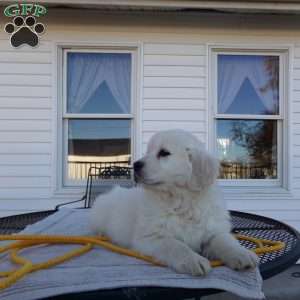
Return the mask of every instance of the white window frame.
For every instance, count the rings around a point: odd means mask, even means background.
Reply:
[[[131,163],[130,168],[136,157],[136,140],[137,120],[136,116],[137,110],[136,100],[137,96],[136,88],[137,76],[137,49],[130,47],[89,47],[81,47],[68,47],[62,48],[62,63],[63,67],[62,72],[62,101],[60,121],[62,133],[61,135],[62,141],[62,146],[61,153],[62,157],[61,161],[62,173],[62,187],[81,187],[86,185],[86,180],[72,180],[68,178],[68,120],[75,119],[92,119],[105,120],[122,119],[131,121],[130,125],[131,125],[130,139]],[[79,53],[122,53],[131,54],[131,113],[127,114],[103,114],[99,113],[93,114],[67,113],[67,54],[72,52]],[[130,184],[133,180],[123,179],[113,180],[105,179],[96,183],[105,186],[116,184]]]
[[[212,100],[210,109],[211,123],[210,129],[211,133],[210,147],[216,151],[217,147],[217,119],[244,119],[255,120],[259,119],[264,120],[277,120],[277,167],[278,179],[218,179],[218,182],[225,187],[281,187],[287,189],[288,187],[288,165],[287,161],[288,153],[288,120],[287,116],[288,108],[288,91],[287,87],[288,61],[288,53],[287,49],[276,48],[264,49],[236,47],[211,47],[210,50],[210,87],[209,96]],[[279,115],[261,115],[227,114],[217,114],[217,84],[218,80],[217,75],[217,58],[218,54],[235,55],[262,55],[279,56]]]

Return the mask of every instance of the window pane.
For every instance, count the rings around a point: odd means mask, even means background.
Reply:
[[[130,113],[131,85],[131,54],[127,53],[73,53],[71,52],[67,54],[67,113]]]
[[[69,120],[68,125],[68,178],[74,180],[83,179],[87,178],[88,170],[91,166],[100,168],[99,173],[103,178],[112,179],[120,178],[123,179],[130,179],[130,171],[128,168],[130,164],[131,154],[130,149],[131,129],[130,120]]]
[[[269,115],[279,114],[279,56],[249,55],[220,55],[218,57],[218,113],[225,114],[246,114]]]
[[[220,178],[225,179],[276,179],[278,175],[277,166],[277,121],[269,120],[217,120],[217,148],[218,154],[221,164]]]

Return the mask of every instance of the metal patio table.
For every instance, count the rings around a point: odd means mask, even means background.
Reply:
[[[272,219],[257,215],[234,211],[230,211],[233,228],[232,232],[259,238],[273,240],[279,240],[285,242],[285,248],[275,252],[264,254],[260,256],[260,271],[263,279],[269,278],[285,270],[294,264],[300,257],[300,235],[296,230],[285,224]],[[220,292],[220,290],[208,289],[194,289],[172,288],[146,287],[140,287],[138,288],[122,288],[111,290],[100,290],[52,296],[44,299],[61,300],[73,300],[78,299],[93,300],[106,299],[104,300],[117,299],[138,299],[147,300],[154,299],[158,300],[163,299],[175,299],[194,298],[198,299],[202,296]],[[0,218],[0,234],[9,234],[16,233],[24,229],[27,225],[35,223],[56,212],[57,210],[44,211],[24,214]],[[242,245],[250,249],[256,245],[248,241],[241,241]]]
[[[263,279],[267,279],[287,269],[295,263],[300,257],[300,234],[293,228],[283,223],[273,219],[257,215],[230,210],[233,232],[258,238],[281,241],[285,243],[285,248],[278,251],[264,254],[260,256],[260,271]],[[10,234],[18,232],[22,230],[28,225],[41,220],[54,213],[62,206],[78,202],[83,202],[83,209],[91,207],[93,201],[101,189],[97,184],[100,180],[111,178],[131,178],[132,169],[127,167],[118,167],[114,166],[105,168],[93,167],[89,168],[85,194],[81,199],[59,205],[53,210],[43,211],[0,218],[0,234]],[[45,298],[42,300],[77,300],[81,299],[90,300],[100,300],[98,299],[111,300],[119,299],[121,300],[130,299],[153,300],[164,300],[168,299],[173,300],[189,298],[193,298],[200,299],[200,297],[223,291],[212,289],[195,289],[173,288],[147,287],[140,287],[138,288],[122,288],[110,290],[99,290],[86,292],[72,293]],[[250,249],[255,247],[254,243],[247,241],[239,241],[242,245]]]

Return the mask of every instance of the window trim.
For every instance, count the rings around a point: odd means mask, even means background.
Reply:
[[[289,121],[288,115],[289,109],[289,88],[287,80],[289,72],[289,47],[272,47],[260,48],[253,46],[223,46],[211,45],[208,49],[208,61],[210,68],[210,72],[208,78],[208,96],[211,101],[208,108],[209,116],[209,145],[212,150],[216,152],[216,119],[254,119],[277,120],[277,142],[279,146],[277,153],[279,179],[217,179],[221,186],[230,188],[231,187],[251,188],[256,187],[260,188],[265,187],[290,189],[290,168],[288,160],[290,147],[287,143],[290,141],[288,129]],[[217,54],[242,55],[272,55],[279,56],[279,68],[280,72],[279,77],[279,114],[275,115],[263,115],[223,114],[217,114]]]
[[[138,73],[137,69],[138,51],[137,47],[107,46],[92,47],[72,46],[69,47],[61,47],[62,71],[62,102],[60,106],[61,108],[59,116],[59,121],[61,132],[60,138],[61,142],[60,153],[60,169],[62,173],[60,183],[62,188],[70,188],[81,187],[86,184],[86,180],[72,180],[68,179],[67,169],[68,163],[67,155],[68,147],[68,119],[96,119],[103,120],[122,119],[131,121],[131,140],[130,144],[131,152],[131,165],[137,155],[137,144],[136,140],[137,122],[137,85],[136,85]],[[131,53],[131,113],[129,114],[77,114],[67,113],[67,54],[72,52],[81,53]],[[129,184],[133,181],[126,179],[120,179],[118,180],[104,180],[99,183],[99,185],[107,186],[113,184]]]

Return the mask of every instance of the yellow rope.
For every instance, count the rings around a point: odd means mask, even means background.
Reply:
[[[131,250],[112,244],[107,237],[70,236],[54,235],[0,235],[0,241],[17,241],[8,245],[0,247],[0,253],[8,252],[13,263],[21,265],[21,267],[16,269],[0,272],[0,277],[4,277],[4,279],[0,280],[0,290],[10,286],[24,276],[29,273],[56,265],[87,252],[95,245],[100,246],[111,251],[143,260],[158,266],[164,266],[159,262],[149,256],[144,255],[136,251]],[[29,260],[19,255],[19,251],[24,250],[22,249],[45,244],[79,244],[83,246],[51,259],[45,262],[34,264]],[[246,240],[256,244],[257,247],[253,250],[257,255],[264,253],[276,251],[285,248],[285,243],[278,241],[272,241],[236,234],[236,238],[240,240]],[[215,260],[211,262],[211,266],[216,267],[224,264],[220,261]]]
[[[18,255],[18,251],[25,248],[38,245],[37,243],[25,243],[11,250],[10,255],[11,261],[17,264],[24,265],[20,268],[3,272],[0,272],[0,277],[7,277],[0,282],[0,290],[8,287],[27,274],[38,270],[45,269],[49,267],[54,266],[68,260],[72,258],[83,254],[87,252],[92,249],[93,246],[90,242],[81,247],[66,253],[64,255],[53,258],[45,262],[34,264],[29,260],[22,257]]]
[[[257,246],[256,248],[251,250],[254,252],[258,255],[271,252],[277,251],[282,249],[285,247],[285,243],[280,241],[274,241],[263,239],[258,239],[253,237],[241,235],[239,234],[235,234],[235,236],[238,240],[242,240],[249,241],[253,243]],[[211,267],[215,267],[223,265],[224,264],[220,261],[216,260],[212,261],[211,262]]]

